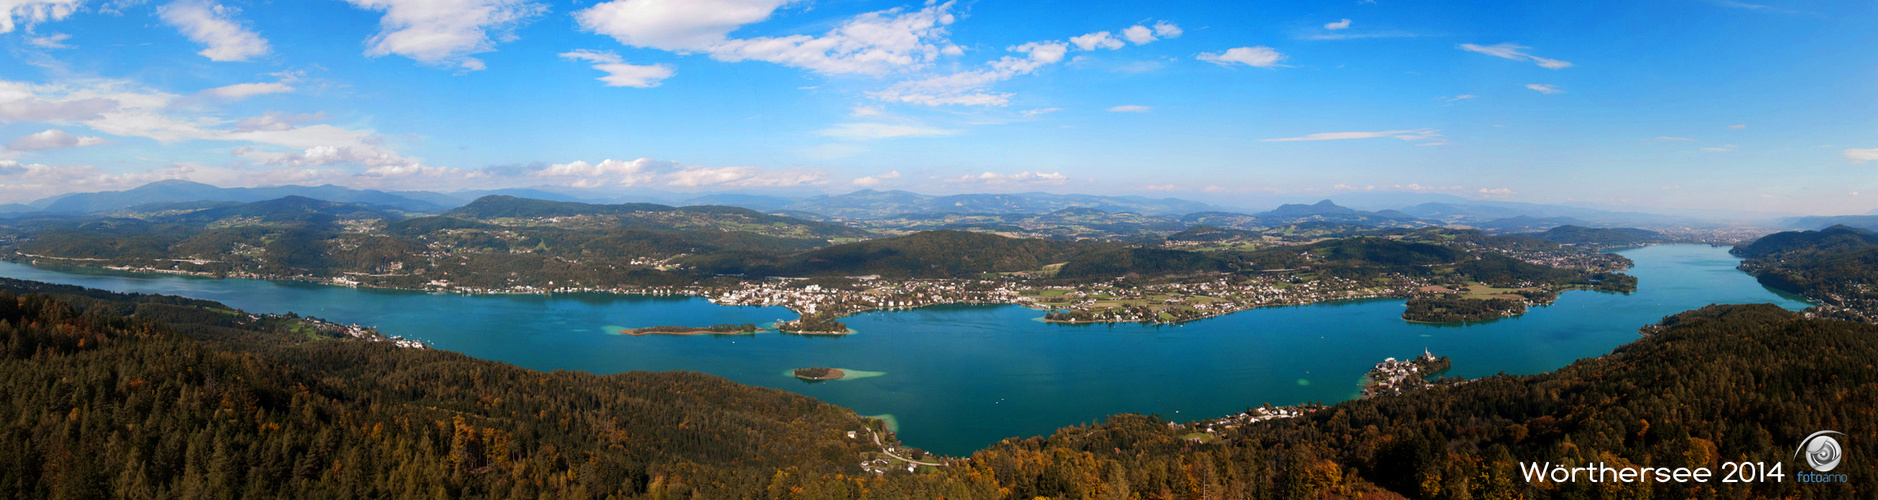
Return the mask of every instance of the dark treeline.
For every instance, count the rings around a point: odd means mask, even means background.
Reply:
[[[1524,301],[1504,298],[1472,298],[1451,294],[1429,296],[1419,296],[1411,298],[1407,301],[1403,318],[1411,321],[1430,322],[1462,322],[1481,321],[1523,314],[1527,308]]]

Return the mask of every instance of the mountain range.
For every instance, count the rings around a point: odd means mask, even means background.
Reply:
[[[409,213],[442,213],[491,195],[560,202],[596,204],[651,203],[674,206],[709,205],[735,207],[811,220],[873,220],[902,218],[910,214],[1041,215],[1077,210],[1159,217],[1192,218],[1200,214],[1254,216],[1264,223],[1296,222],[1305,219],[1373,225],[1386,225],[1420,220],[1437,224],[1461,224],[1497,231],[1540,231],[1561,225],[1619,226],[1681,225],[1697,222],[1692,218],[1571,206],[1479,200],[1444,194],[1364,192],[1335,195],[1316,203],[1288,203],[1263,211],[1234,204],[1223,205],[1178,198],[1040,193],[929,195],[897,190],[885,191],[865,189],[845,194],[792,197],[731,193],[696,195],[654,192],[612,197],[530,188],[449,192],[367,190],[328,185],[225,188],[191,181],[165,180],[122,191],[65,194],[24,204],[0,205],[0,214],[15,217],[25,214],[94,214],[167,203],[210,202],[252,202],[299,196],[332,202],[364,204]],[[1878,216],[1845,216],[1837,218],[1808,217],[1785,220],[1786,227],[1818,228],[1840,223],[1862,227],[1878,226]]]

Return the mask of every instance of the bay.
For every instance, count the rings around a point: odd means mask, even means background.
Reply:
[[[622,336],[615,332],[630,327],[770,322],[795,316],[783,307],[721,307],[699,298],[586,294],[469,296],[350,288],[293,283],[43,268],[0,262],[0,276],[128,292],[159,293],[213,300],[252,312],[289,312],[378,327],[383,333],[422,340],[438,348],[541,370],[582,370],[602,374],[636,370],[694,370],[749,384],[793,391],[895,422],[905,443],[944,454],[963,455],[1004,438],[1029,436],[1123,412],[1150,413],[1181,421],[1221,416],[1261,404],[1332,403],[1356,397],[1361,376],[1384,357],[1409,358],[1427,349],[1455,361],[1449,375],[1531,374],[1554,370],[1581,358],[1600,356],[1638,337],[1637,329],[1668,315],[1714,303],[1772,303],[1794,310],[1808,305],[1797,297],[1767,289],[1733,267],[1739,263],[1722,248],[1696,245],[1662,245],[1619,251],[1637,263],[1630,272],[1641,280],[1635,294],[1566,291],[1556,303],[1515,318],[1472,324],[1414,324],[1402,321],[1403,300],[1381,299],[1259,309],[1178,325],[1063,325],[1040,322],[1041,311],[1015,306],[945,306],[864,313],[843,320],[858,333],[843,337],[809,337],[773,333],[721,336]],[[864,378],[810,383],[788,376],[789,369],[825,365],[866,374]]]

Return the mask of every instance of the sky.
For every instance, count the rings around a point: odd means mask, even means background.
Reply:
[[[798,195],[892,188],[932,194],[1041,191],[1224,200],[1382,191],[1448,194],[1477,199],[1669,209],[1724,209],[1819,214],[1863,214],[1878,207],[1878,5],[1872,0],[1448,1],[1213,2],[762,0],[0,0],[0,204],[181,178],[224,186],[335,184],[358,188],[444,191],[537,186],[588,192],[732,192]]]

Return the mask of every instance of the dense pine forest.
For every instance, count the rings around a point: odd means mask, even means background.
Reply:
[[[869,438],[880,424],[805,397],[686,372],[598,375],[570,372],[542,373],[459,355],[306,333],[295,317],[254,315],[191,299],[106,293],[65,286],[6,280],[0,288],[0,496],[73,498],[497,498],[1191,498],[1864,498],[1873,496],[1871,455],[1877,454],[1878,326],[1806,318],[1771,306],[1715,306],[1667,318],[1639,340],[1607,356],[1581,361],[1549,375],[1489,377],[1449,387],[1340,403],[1300,417],[1218,428],[1211,439],[1193,439],[1196,427],[1133,414],[1060,430],[1051,436],[1006,440],[941,469],[875,475],[856,465],[877,451]],[[1521,461],[1715,467],[1734,460],[1785,463],[1785,482],[1632,485],[1527,483],[1516,469]],[[1846,432],[1848,483],[1800,484],[1792,477],[1804,465],[1789,460],[1799,438],[1818,429]]]

